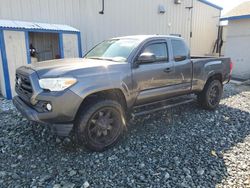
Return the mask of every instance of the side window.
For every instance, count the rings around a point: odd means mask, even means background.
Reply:
[[[153,43],[155,44],[150,44],[144,49],[142,53],[151,53],[155,55],[156,57],[156,61],[165,60],[165,61],[168,60],[168,53],[167,44],[165,43]]]
[[[189,53],[189,51],[185,43],[183,42],[185,41],[179,40],[171,40],[173,52],[173,55],[175,59],[175,61],[179,61],[184,60],[188,57]]]

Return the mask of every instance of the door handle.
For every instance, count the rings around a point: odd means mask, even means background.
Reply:
[[[166,73],[168,73],[172,72],[172,69],[171,68],[168,68],[164,69],[165,74]]]

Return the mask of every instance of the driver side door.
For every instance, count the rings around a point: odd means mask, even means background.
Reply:
[[[146,103],[146,102],[154,100],[158,100],[167,96],[169,92],[174,91],[171,88],[171,86],[175,85],[174,74],[174,62],[169,60],[169,49],[167,40],[156,40],[145,44],[142,48],[135,62],[137,65],[135,69],[134,67],[132,71],[133,75],[133,81],[135,90],[138,92],[138,95],[136,104]],[[137,62],[137,60],[140,56],[140,55],[145,53],[149,53],[155,55],[155,60],[151,62]]]

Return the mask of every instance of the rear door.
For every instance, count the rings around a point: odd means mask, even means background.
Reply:
[[[186,44],[182,39],[171,39],[172,54],[173,56],[171,59],[175,66],[175,79],[178,89],[182,94],[191,90],[192,78],[192,62],[191,62],[189,49]]]

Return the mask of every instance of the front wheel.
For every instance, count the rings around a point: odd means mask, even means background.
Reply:
[[[85,145],[89,149],[95,151],[102,151],[108,148],[116,143],[120,137],[122,133],[125,126],[125,121],[124,112],[122,106],[118,102],[111,100],[101,100],[90,105],[88,109],[82,111],[77,119],[76,124],[76,132],[79,143]]]
[[[213,110],[218,107],[218,106],[220,102],[223,91],[223,87],[222,83],[218,80],[211,80],[213,81],[208,81],[208,82],[205,86],[202,92],[198,94],[198,101],[201,105],[204,108],[209,110]]]

